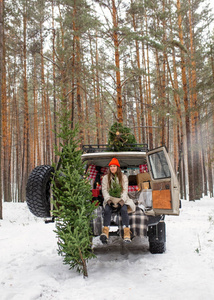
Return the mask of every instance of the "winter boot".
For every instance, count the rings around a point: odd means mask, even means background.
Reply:
[[[100,240],[101,240],[103,244],[107,244],[109,237],[109,227],[108,226],[104,226],[102,232],[102,234],[100,236]]]
[[[131,241],[131,235],[130,228],[128,227],[124,227],[124,237],[123,235],[124,242],[130,243]]]

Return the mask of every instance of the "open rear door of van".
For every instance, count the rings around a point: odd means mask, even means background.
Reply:
[[[171,163],[169,156],[165,147],[161,147],[152,150],[147,153],[147,161],[151,177],[152,199],[152,204],[155,215],[159,215],[163,214],[168,215],[179,215],[179,184],[174,170]]]

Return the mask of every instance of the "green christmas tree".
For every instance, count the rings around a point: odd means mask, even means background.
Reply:
[[[53,202],[54,206],[53,214],[56,218],[56,232],[58,239],[58,253],[63,256],[64,263],[75,269],[86,277],[88,276],[87,267],[87,261],[95,255],[91,251],[92,234],[90,225],[95,207],[96,203],[92,203],[91,187],[84,175],[84,166],[81,159],[82,152],[79,149],[79,143],[76,137],[77,135],[77,129],[73,130],[69,129],[69,124],[63,120],[59,136],[61,140],[60,148],[62,147],[64,151],[55,150],[56,154],[60,157],[61,165],[58,171],[55,165],[55,179],[53,182],[53,192],[54,198]]]
[[[109,188],[109,195],[113,197],[120,198],[121,196],[122,188],[117,179],[117,175],[115,173],[115,177],[113,181],[112,179],[110,190]]]
[[[136,144],[136,140],[134,136],[131,132],[130,128],[128,128],[122,125],[121,123],[115,122],[111,127],[109,131],[108,144],[110,152],[111,151],[123,151],[125,148],[127,152],[127,149],[130,150],[134,148],[133,144],[135,144]],[[132,143],[132,146],[129,145],[131,145]]]

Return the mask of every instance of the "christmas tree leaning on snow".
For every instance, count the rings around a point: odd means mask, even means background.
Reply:
[[[60,157],[61,163],[60,169],[55,171],[55,182],[53,182],[54,206],[53,214],[56,218],[56,233],[58,237],[58,253],[64,257],[64,263],[69,265],[85,276],[88,276],[87,268],[86,264],[88,259],[94,257],[91,251],[91,245],[92,235],[90,226],[90,222],[95,208],[95,203],[91,203],[92,196],[91,191],[91,187],[84,175],[84,166],[81,160],[82,151],[78,150],[78,141],[76,140],[77,130],[73,130],[69,129],[69,124],[63,121],[60,132],[59,137],[62,141],[60,145],[63,151],[56,150],[56,154]]]

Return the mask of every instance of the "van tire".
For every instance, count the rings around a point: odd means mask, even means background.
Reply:
[[[150,242],[149,245],[149,249],[152,254],[159,254],[164,253],[166,249],[165,244],[165,242],[160,242],[156,241],[158,242]]]
[[[26,188],[26,200],[29,210],[37,217],[45,218],[46,217],[50,217],[50,195],[51,181],[53,176],[54,170],[53,166],[47,165],[43,165],[36,167],[31,173],[28,179],[28,180]]]
[[[148,227],[148,231],[147,234],[149,238],[149,249],[152,254],[160,253],[164,253],[166,249],[166,226],[165,222],[161,221],[158,224],[154,225]]]

